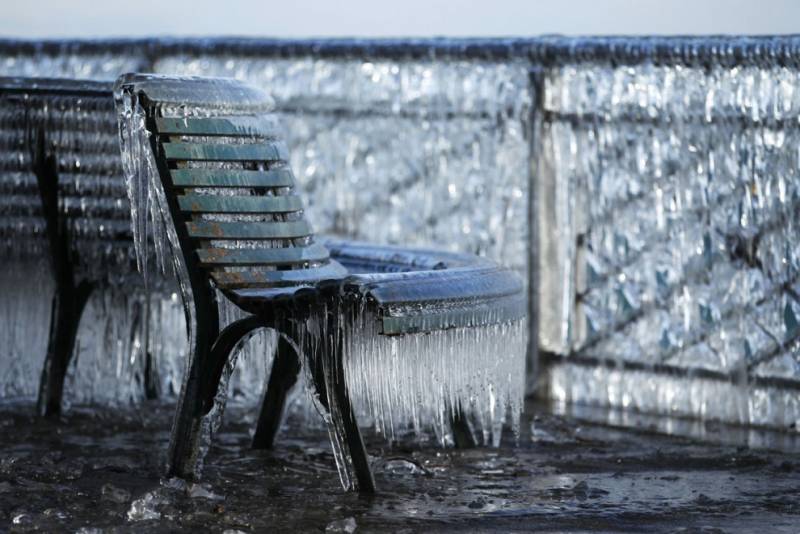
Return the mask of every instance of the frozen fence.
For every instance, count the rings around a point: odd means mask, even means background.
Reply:
[[[539,233],[539,346],[551,354],[547,383],[551,396],[561,400],[601,403],[648,411],[686,414],[738,422],[793,427],[800,417],[798,398],[800,229],[797,225],[800,196],[798,169],[800,95],[796,91],[799,73],[786,41],[759,41],[741,48],[720,40],[715,48],[701,41],[661,49],[631,40],[625,54],[594,46],[565,53],[561,62],[543,70],[538,78],[536,210]]]

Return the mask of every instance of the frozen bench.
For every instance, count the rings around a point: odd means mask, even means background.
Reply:
[[[170,474],[194,478],[207,431],[219,416],[221,406],[219,386],[234,348],[256,328],[274,328],[282,334],[254,438],[256,446],[271,446],[287,392],[304,366],[328,425],[344,488],[372,492],[375,487],[367,455],[351,402],[351,391],[370,377],[346,375],[349,358],[377,356],[378,348],[369,349],[372,338],[417,337],[453,330],[452,351],[464,350],[454,361],[465,368],[493,367],[502,337],[486,336],[485,352],[471,352],[460,346],[458,334],[495,325],[523,323],[526,303],[522,283],[514,273],[484,259],[467,255],[317,240],[306,221],[280,134],[267,114],[272,100],[257,90],[230,80],[165,78],[145,75],[126,75],[118,80],[115,92],[122,115],[124,152],[139,182],[156,194],[161,214],[181,284],[189,322],[195,325],[191,337],[191,361],[185,379],[170,444]],[[469,409],[466,390],[447,398],[445,407],[455,427],[455,439],[465,444],[472,440],[465,413]],[[217,299],[228,300],[244,312],[244,317],[220,330]],[[507,381],[520,381],[518,396],[522,396],[525,351],[517,355],[519,376],[507,376]],[[505,384],[492,383],[487,373],[476,389],[505,388]],[[147,206],[133,204],[139,214],[148,212]],[[459,368],[453,368],[449,379],[456,383]],[[351,348],[366,342],[363,352]]]
[[[3,242],[4,268],[13,269],[16,262],[49,260],[55,281],[48,345],[38,393],[38,412],[42,415],[60,414],[64,379],[71,357],[82,312],[92,291],[112,277],[122,277],[135,272],[128,203],[119,152],[118,129],[111,84],[87,81],[19,78],[0,78],[0,138],[2,157],[0,161],[0,238]]]

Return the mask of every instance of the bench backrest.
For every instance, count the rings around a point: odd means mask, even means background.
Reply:
[[[317,241],[303,211],[303,201],[297,193],[286,146],[281,139],[275,118],[265,112],[271,101],[267,96],[237,82],[205,79],[176,80],[128,76],[128,82],[146,113],[146,124],[164,192],[187,265],[202,269],[220,289],[306,285],[322,279],[341,278],[346,270],[330,258],[328,250]],[[159,82],[172,88],[166,92]]]
[[[46,239],[46,218],[57,218],[68,232],[71,261],[80,277],[100,282],[127,275],[132,267],[130,220],[118,142],[119,133],[112,95],[112,84],[82,80],[66,80],[35,78],[0,78],[0,253],[5,261],[30,260],[38,261],[48,255]],[[58,188],[52,196],[54,202],[45,209],[35,169],[35,156],[41,148],[42,156],[53,159]]]

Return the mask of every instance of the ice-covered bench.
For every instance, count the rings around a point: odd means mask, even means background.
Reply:
[[[377,419],[435,416],[455,423],[457,437],[471,439],[470,419],[489,427],[501,425],[508,407],[517,418],[524,389],[525,342],[523,334],[526,302],[522,283],[513,272],[474,256],[316,239],[305,218],[279,130],[268,113],[273,103],[264,93],[240,83],[226,80],[128,75],[118,79],[116,93],[120,111],[126,167],[139,198],[134,197],[135,226],[140,226],[151,211],[146,199],[155,200],[158,210],[156,242],[168,243],[181,284],[191,330],[191,355],[171,439],[170,470],[175,475],[194,477],[206,436],[218,419],[225,391],[219,387],[233,350],[253,330],[264,327],[278,330],[282,335],[256,433],[256,445],[271,444],[286,392],[303,366],[329,428],[343,487],[374,492],[374,482],[352,404],[353,396],[365,401]],[[240,309],[243,317],[220,331],[217,301],[228,301]]]

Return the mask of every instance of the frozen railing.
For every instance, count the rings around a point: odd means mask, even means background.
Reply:
[[[409,241],[484,254],[530,274],[533,349],[540,347],[546,372],[539,375],[552,398],[787,427],[798,421],[800,373],[795,331],[798,232],[796,226],[796,81],[800,44],[799,38],[552,38],[521,40],[330,41],[209,40],[49,43],[37,47],[10,41],[0,45],[16,72],[71,76],[65,65],[80,65],[93,76],[111,78],[107,51],[140,63],[136,68],[172,73],[232,76],[260,86],[274,95],[289,136],[292,165],[312,201],[308,214],[319,230],[385,242]]]
[[[538,74],[536,209],[539,231],[539,346],[551,353],[547,383],[551,396],[559,400],[609,404],[646,411],[687,414],[736,422],[793,427],[800,418],[800,292],[800,252],[798,155],[800,95],[796,90],[800,76],[790,40],[720,40],[679,42],[673,47],[652,46],[648,41],[629,41],[624,49],[586,44],[556,54],[557,62]]]

